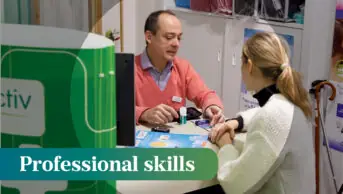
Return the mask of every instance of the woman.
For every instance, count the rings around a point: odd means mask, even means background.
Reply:
[[[302,86],[300,75],[289,64],[289,49],[286,42],[274,33],[258,33],[245,42],[243,47],[242,60],[242,78],[248,90],[255,92],[254,97],[258,100],[260,107],[240,113],[238,119],[233,119],[214,127],[210,135],[210,140],[218,145],[220,149],[218,153],[219,167],[217,177],[224,192],[232,194],[255,193],[280,194],[315,194],[315,165],[312,129],[310,122],[312,111],[307,92]],[[247,130],[246,142],[241,152],[234,147],[234,130],[243,130]]]

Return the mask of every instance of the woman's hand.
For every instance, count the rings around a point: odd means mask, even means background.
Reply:
[[[222,136],[226,133],[230,133],[229,134],[232,140],[234,139],[235,135],[235,130],[238,126],[239,125],[238,121],[234,120],[230,120],[224,123],[218,124],[212,128],[212,129],[209,135],[210,135],[210,138],[211,142],[216,142],[220,140]]]
[[[218,147],[220,148],[228,144],[232,144],[233,139],[232,138],[230,133],[225,132],[218,140],[218,141],[215,142]]]

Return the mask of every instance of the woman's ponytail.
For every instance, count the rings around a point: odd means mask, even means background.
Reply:
[[[308,119],[311,119],[312,115],[312,111],[311,104],[308,97],[308,93],[302,84],[301,75],[296,71],[289,65],[288,64],[285,64],[281,65],[282,72],[279,76],[277,80],[277,86],[280,92],[289,100],[299,107],[303,112]]]

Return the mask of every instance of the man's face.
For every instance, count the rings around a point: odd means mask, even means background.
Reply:
[[[158,23],[158,27],[155,35],[154,35],[150,32],[146,32],[146,38],[153,53],[150,54],[157,56],[155,55],[157,55],[165,60],[170,61],[168,60],[173,60],[173,59],[177,53],[178,49],[179,49],[182,32],[181,22],[174,16],[166,14],[162,14],[159,16]]]

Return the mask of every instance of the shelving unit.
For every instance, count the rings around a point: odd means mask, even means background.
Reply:
[[[292,54],[292,65],[295,69],[300,70],[302,59],[302,43],[303,39],[304,25],[295,22],[271,21],[257,17],[257,11],[250,10],[258,5],[251,5],[249,12],[254,16],[248,16],[235,14],[233,9],[233,15],[219,14],[193,10],[176,6],[175,0],[163,0],[163,9],[173,10],[181,20],[184,34],[179,53],[179,56],[188,59],[209,87],[217,92],[221,97],[225,107],[231,107],[225,110],[226,115],[230,116],[234,116],[237,112],[242,110],[241,87],[241,80],[240,65],[241,51],[244,40],[244,32],[245,28],[266,31],[273,31],[279,34],[289,35],[293,37]],[[247,18],[254,18],[247,23]],[[196,47],[196,52],[193,51]]]
[[[165,7],[165,9],[172,10],[172,11],[185,13],[198,15],[202,15],[212,17],[224,18],[231,19],[241,19],[245,17],[249,17],[251,16],[235,15],[236,16],[230,15],[218,14],[206,12],[190,10],[190,9],[183,8],[172,6],[168,7]],[[303,24],[296,23],[292,22],[283,22],[271,21],[258,18],[256,18],[256,22],[261,24],[265,24],[277,26],[293,28],[298,29],[303,29]]]
[[[237,18],[245,17],[244,15],[240,15],[235,13],[235,0],[233,0],[233,14],[231,15],[220,14],[212,13],[208,12],[196,11],[189,9],[180,7],[176,7],[175,0],[163,0],[163,8],[179,12],[194,14],[201,15],[206,15],[212,17],[216,17],[232,19]],[[258,1],[257,0],[254,6],[255,8],[254,17],[259,18],[255,21],[259,23],[266,24],[275,25],[288,27],[301,29],[302,27],[303,29],[303,24],[301,24],[294,22],[287,22],[274,20],[272,19],[268,20],[261,17],[258,17],[258,7],[257,3]],[[286,1],[286,5],[288,8],[289,3],[290,2]]]
[[[227,18],[232,18],[230,19],[234,18],[234,16],[221,14],[217,14],[208,12],[196,11],[190,9],[177,7],[175,6],[168,6],[164,8],[167,9],[168,9],[173,11],[186,13],[200,15],[208,16],[212,17]]]
[[[304,25],[303,24],[293,23],[282,22],[270,21],[262,19],[257,19],[256,22],[262,24],[266,24],[276,26],[291,28],[298,29],[303,29]]]

